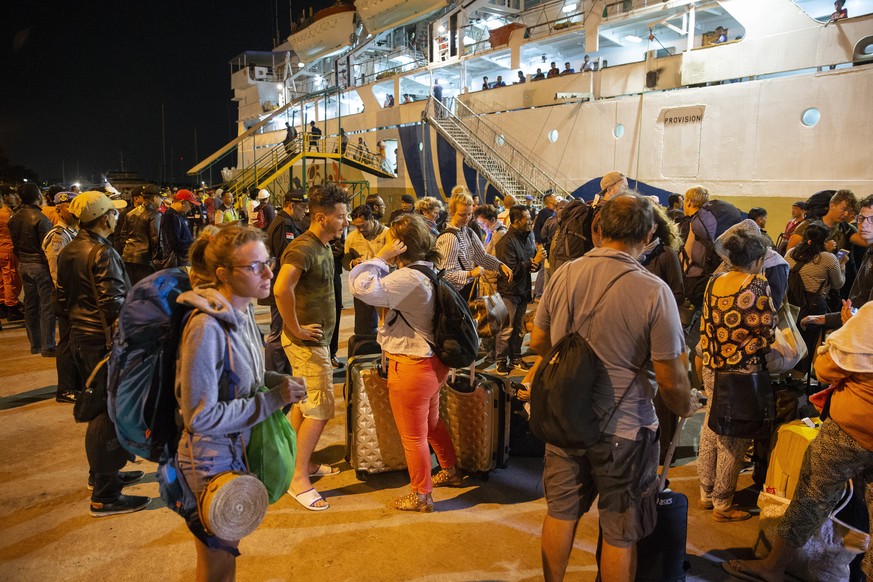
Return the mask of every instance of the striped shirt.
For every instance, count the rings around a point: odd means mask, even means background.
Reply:
[[[805,288],[810,293],[818,293],[826,296],[831,288],[839,289],[845,284],[845,273],[835,255],[829,252],[822,252],[812,260],[802,266],[799,271]],[[792,270],[797,263],[793,257],[794,247],[786,253],[785,258]]]
[[[437,264],[437,268],[445,271],[444,277],[458,292],[468,283],[473,280],[469,273],[477,266],[482,266],[484,270],[499,271],[503,263],[493,256],[487,253],[480,239],[467,226],[460,229],[448,224],[445,230],[437,239],[436,246],[441,258]]]

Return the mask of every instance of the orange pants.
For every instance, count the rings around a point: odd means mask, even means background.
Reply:
[[[0,303],[8,307],[16,307],[19,303],[19,297],[22,287],[22,282],[18,272],[18,258],[12,253],[4,253],[0,252]]]
[[[431,462],[429,444],[433,447],[442,468],[452,468],[457,461],[451,438],[439,415],[439,392],[448,375],[448,368],[435,356],[423,359],[388,354],[388,386],[391,406],[404,448],[412,490],[420,494],[430,493],[433,488],[431,480]]]

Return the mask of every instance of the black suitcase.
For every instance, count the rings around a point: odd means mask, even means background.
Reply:
[[[476,371],[472,366],[470,370],[452,372],[440,395],[440,415],[452,438],[460,469],[469,474],[477,474],[485,479],[493,469],[507,467],[509,448],[509,397],[501,378]]]
[[[690,565],[686,555],[686,547],[688,512],[688,500],[686,495],[667,489],[667,473],[680,440],[682,429],[687,419],[680,417],[672,440],[665,456],[665,460],[658,484],[659,490],[657,505],[657,524],[652,532],[637,543],[637,567],[635,582],[684,582]],[[599,567],[602,541],[602,530],[597,543],[596,558]]]
[[[688,518],[688,500],[686,495],[666,489],[667,473],[679,443],[682,430],[687,419],[679,418],[671,443],[666,453],[660,480],[657,507],[657,523],[655,529],[637,544],[637,563],[636,582],[685,582],[686,572],[690,566],[686,554],[686,545]]]
[[[376,335],[353,335],[348,339],[347,354],[347,358],[350,359],[355,356],[360,356],[364,355],[377,354],[381,354],[381,347],[376,340]]]

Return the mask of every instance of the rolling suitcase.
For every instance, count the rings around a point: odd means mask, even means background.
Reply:
[[[376,355],[354,356],[348,361],[345,394],[347,405],[347,438],[346,459],[351,465],[359,479],[364,480],[367,475],[405,469],[406,465],[404,451],[390,405],[386,378],[382,374],[382,370],[388,370],[384,365],[384,356]]]
[[[655,528],[649,535],[637,543],[637,569],[635,581],[640,582],[680,582],[686,580],[686,572],[689,567],[686,554],[686,545],[688,514],[688,500],[686,495],[667,489],[667,473],[679,444],[682,430],[687,419],[679,418],[673,438],[666,453],[659,482],[659,491],[657,505],[657,523]]]
[[[476,371],[472,366],[469,371],[459,372],[453,370],[440,395],[440,415],[453,441],[460,469],[469,474],[477,474],[485,478],[493,469],[507,467],[509,447],[509,396],[504,388],[503,379]]]

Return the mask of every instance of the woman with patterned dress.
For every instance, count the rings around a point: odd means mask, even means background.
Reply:
[[[710,281],[704,297],[702,314],[700,347],[702,354],[704,386],[711,403],[716,371],[746,372],[750,374],[761,371],[765,366],[765,355],[772,340],[775,314],[767,281],[761,273],[769,242],[762,236],[740,231],[723,242],[733,268]],[[749,512],[733,507],[733,496],[745,453],[753,439],[717,435],[708,427],[710,411],[707,411],[701,434],[698,467],[700,486],[699,508],[712,509],[712,518],[718,522],[742,521],[751,517]]]

